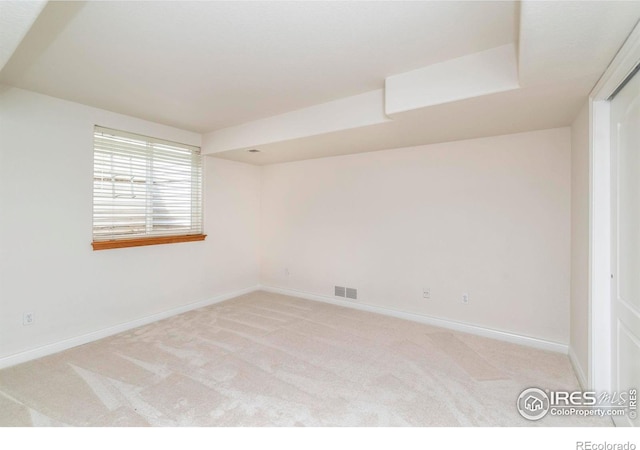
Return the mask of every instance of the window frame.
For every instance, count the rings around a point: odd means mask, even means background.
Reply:
[[[199,147],[144,135],[127,131],[102,126],[96,124],[93,128],[93,155],[92,224],[92,247],[94,251],[99,250],[186,242],[203,241],[207,235],[203,233],[204,228],[203,193],[204,186],[203,171],[203,160]],[[199,233],[150,234],[148,230],[144,234],[133,232],[131,238],[124,234],[109,236],[108,235],[101,239],[96,239],[96,198],[96,189],[97,173],[96,169],[97,141],[99,134],[104,132],[120,138],[132,139],[151,147],[157,144],[175,146],[182,149],[189,149],[193,152],[197,152],[198,160],[197,166],[191,165],[192,172],[196,167],[199,181],[197,197],[199,204],[199,229]],[[143,156],[146,163],[154,165],[153,149],[149,154]],[[147,223],[153,219],[153,210],[146,209],[144,218]],[[148,186],[145,190],[145,202],[149,202],[150,189]],[[154,184],[154,177],[147,182]],[[102,151],[103,155],[108,153],[107,149]],[[193,201],[190,208],[193,208]]]

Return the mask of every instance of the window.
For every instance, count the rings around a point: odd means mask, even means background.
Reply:
[[[93,230],[93,250],[143,245],[201,240],[206,237],[202,234],[202,168],[200,148],[96,126],[94,130]]]

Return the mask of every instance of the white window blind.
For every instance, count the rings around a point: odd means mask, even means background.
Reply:
[[[105,241],[149,237],[193,235],[202,233],[202,166],[200,148],[96,126],[94,130],[93,232],[93,241]]]

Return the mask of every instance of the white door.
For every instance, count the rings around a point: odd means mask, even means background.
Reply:
[[[612,387],[615,393],[640,388],[640,74],[636,74],[611,101],[612,197],[612,259],[612,344]],[[614,421],[618,426],[640,425],[639,410],[620,417],[615,417]]]

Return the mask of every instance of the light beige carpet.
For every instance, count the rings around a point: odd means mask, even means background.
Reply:
[[[536,423],[521,419],[514,404],[522,389],[533,386],[552,389],[579,389],[567,356],[487,339],[384,316],[258,291],[223,303],[187,313],[67,351],[0,371],[0,425],[11,426],[335,426],[578,426],[610,425],[609,419],[548,416]]]

